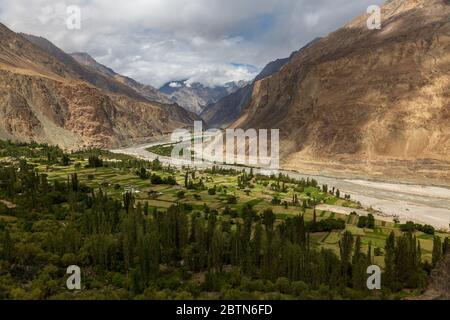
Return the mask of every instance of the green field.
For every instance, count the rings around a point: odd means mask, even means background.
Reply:
[[[176,169],[173,173],[179,185],[177,187],[164,185],[153,185],[147,180],[140,179],[136,174],[135,169],[106,167],[92,169],[84,168],[87,162],[83,159],[79,161],[83,169],[76,169],[72,166],[66,167],[56,165],[49,167],[41,165],[37,167],[39,171],[48,174],[49,180],[66,179],[71,174],[77,172],[80,182],[96,189],[101,188],[110,195],[120,199],[125,191],[131,188],[135,189],[135,197],[140,203],[148,202],[150,206],[165,210],[171,206],[180,203],[190,204],[195,208],[201,208],[205,205],[220,212],[229,206],[232,210],[240,211],[246,204],[250,204],[258,212],[262,212],[271,207],[278,218],[283,219],[301,214],[305,215],[307,221],[313,220],[313,210],[309,208],[305,209],[289,204],[287,208],[283,205],[274,205],[271,201],[276,195],[283,201],[290,202],[294,193],[301,199],[310,200],[314,198],[319,199],[324,203],[356,208],[360,206],[352,201],[339,199],[316,188],[305,188],[303,193],[294,192],[294,185],[287,184],[287,192],[274,191],[257,181],[250,188],[242,189],[236,186],[238,172],[234,175],[213,174],[202,172],[197,173],[195,181],[204,181],[205,190],[188,190],[182,186],[184,179],[185,171]],[[393,230],[399,236],[401,232],[394,222],[376,221],[377,226],[375,230],[357,227],[358,217],[354,215],[349,215],[317,210],[317,221],[330,218],[346,220],[346,229],[338,232],[331,232],[324,242],[321,238],[314,239],[314,243],[320,247],[331,248],[337,252],[339,251],[338,238],[345,231],[349,231],[356,236],[361,236],[364,250],[371,244],[373,251],[377,248],[383,249],[387,238]],[[419,232],[415,233],[421,243],[424,259],[430,260],[433,246],[433,236]],[[208,189],[218,185],[223,189],[215,195],[208,195]],[[227,198],[230,194],[237,197],[237,204],[227,204]],[[168,176],[166,170],[152,171],[163,177]],[[180,190],[185,190],[185,197],[180,200],[176,195]],[[148,194],[152,191],[159,194],[155,197]],[[436,234],[444,238],[449,234],[441,233]],[[170,147],[164,147],[159,150],[164,150]],[[269,180],[269,184],[276,181]]]
[[[0,271],[0,297],[11,299],[67,299],[78,298],[101,299],[321,299],[399,298],[420,293],[426,283],[426,278],[438,260],[440,251],[446,252],[449,235],[421,225],[398,225],[393,222],[375,220],[367,211],[367,217],[317,210],[319,204],[363,210],[359,204],[328,186],[319,186],[315,180],[295,180],[282,175],[267,177],[244,170],[212,168],[203,171],[165,166],[157,160],[149,162],[100,150],[85,150],[68,155],[58,148],[41,145],[16,145],[0,141]],[[399,274],[406,267],[410,276],[392,282],[380,293],[367,291],[360,275],[364,278],[366,266],[374,263],[387,270],[388,252],[396,256],[394,265]],[[65,290],[65,267],[76,264],[84,268],[84,292],[75,295]],[[393,234],[395,246],[387,246]],[[159,152],[168,152],[171,147],[165,146]],[[414,230],[405,231],[405,226]]]

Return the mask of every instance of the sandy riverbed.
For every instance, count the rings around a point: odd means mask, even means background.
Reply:
[[[425,185],[381,182],[359,179],[347,179],[331,177],[304,175],[297,172],[280,170],[281,172],[295,178],[309,177],[315,179],[321,184],[326,184],[330,187],[334,187],[340,189],[341,193],[350,194],[352,199],[360,202],[363,207],[370,208],[380,211],[387,216],[379,219],[392,221],[394,216],[398,216],[403,223],[410,220],[418,223],[429,224],[439,229],[445,229],[450,230],[450,189],[442,187],[430,186]],[[150,147],[168,143],[168,139],[167,139],[143,145],[114,150],[111,152],[126,154],[134,156],[151,161],[158,158],[163,162],[169,164],[173,164],[171,158],[159,156],[145,150]],[[210,167],[215,164],[209,162],[205,162],[196,168],[203,168]],[[224,165],[224,167],[233,167],[233,166]],[[241,169],[243,167],[234,167]]]

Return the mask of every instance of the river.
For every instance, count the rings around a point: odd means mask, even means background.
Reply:
[[[316,179],[321,185],[325,184],[332,188],[333,187],[340,189],[341,194],[350,194],[352,199],[358,201],[365,208],[372,208],[380,212],[384,219],[392,221],[394,216],[397,216],[401,222],[412,221],[417,223],[428,224],[440,229],[450,230],[450,189],[442,187],[412,184],[396,183],[357,179],[347,179],[332,177],[301,174],[293,171],[280,170],[280,172],[294,178],[298,179],[307,177]],[[162,162],[166,164],[173,164],[172,158],[157,155],[146,150],[151,147],[169,143],[169,138],[162,138],[161,140],[146,144],[113,150],[110,152],[125,154],[152,161],[157,158]],[[199,169],[211,167],[215,164],[211,162],[203,162],[203,165],[195,165]],[[234,168],[242,170],[242,167],[228,165],[224,165],[220,167]],[[253,169],[257,172],[264,173],[258,169]]]

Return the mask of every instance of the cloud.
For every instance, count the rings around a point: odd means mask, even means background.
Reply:
[[[0,20],[15,31],[29,33],[45,37],[67,52],[84,51],[89,53],[100,62],[121,73],[157,87],[173,80],[186,79],[212,85],[222,84],[230,81],[249,80],[269,61],[287,56],[317,36],[323,36],[345,23],[353,17],[364,13],[370,4],[379,4],[383,0],[308,0],[145,0],[123,1],[96,0],[0,0]],[[67,7],[71,5],[78,5],[82,10],[81,30],[70,30],[66,27]]]
[[[169,85],[170,88],[181,88],[182,86],[180,83],[176,82],[171,82]]]

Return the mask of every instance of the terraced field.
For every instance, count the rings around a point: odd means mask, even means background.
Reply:
[[[316,210],[316,220],[319,221],[331,218],[344,220],[346,224],[346,229],[356,236],[361,236],[363,249],[367,251],[370,244],[376,262],[383,266],[383,251],[386,239],[393,230],[398,236],[402,233],[394,221],[376,220],[374,229],[364,228],[357,228],[359,215],[348,213],[355,211],[363,215],[370,213],[365,211],[355,202],[338,198],[313,187],[305,188],[303,193],[294,192],[294,185],[288,185],[286,192],[275,191],[259,182],[255,182],[252,188],[243,189],[237,188],[237,175],[214,174],[198,171],[194,181],[204,181],[205,190],[188,190],[184,187],[185,171],[178,169],[168,174],[166,169],[152,172],[162,177],[175,176],[178,186],[160,185],[152,185],[149,179],[142,179],[131,169],[114,165],[100,168],[85,168],[87,161],[83,159],[78,164],[67,167],[59,166],[38,166],[38,170],[47,173],[50,181],[57,179],[65,179],[73,173],[77,173],[79,181],[95,189],[100,188],[115,197],[120,198],[127,191],[132,191],[138,201],[148,203],[150,207],[155,207],[164,210],[177,203],[190,204],[195,211],[207,207],[221,212],[227,207],[237,212],[247,205],[251,205],[255,211],[260,213],[268,208],[272,208],[278,219],[284,219],[304,213],[306,222],[314,219],[314,209],[305,209],[291,204],[293,193],[297,194],[300,201],[311,199],[322,199],[322,204],[316,208],[324,207],[328,210]],[[343,231],[332,231],[323,233],[316,233],[311,235],[311,241],[319,247],[330,248],[339,254],[339,240]],[[430,260],[433,246],[433,236],[416,231],[416,236],[420,241],[424,258]],[[214,195],[208,194],[208,188],[217,187],[218,192]],[[237,203],[228,203],[229,195],[236,196]],[[281,199],[281,204],[275,205],[271,202],[274,197]],[[181,199],[177,193],[184,191],[184,195]],[[444,238],[449,234],[441,233],[436,233]],[[379,256],[374,255],[376,248]]]

